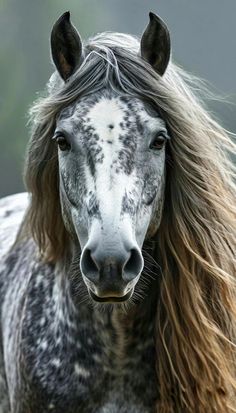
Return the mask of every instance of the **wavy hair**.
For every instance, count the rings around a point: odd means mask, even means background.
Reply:
[[[71,243],[62,220],[59,198],[58,163],[54,145],[51,140],[57,116],[63,108],[82,96],[94,93],[104,87],[149,101],[160,111],[167,124],[172,137],[168,149],[171,160],[167,165],[165,204],[161,225],[155,237],[155,247],[154,258],[161,264],[162,272],[160,290],[157,294],[156,333],[156,372],[159,384],[159,398],[157,409],[158,413],[236,413],[236,359],[235,355],[236,337],[236,286],[235,282],[236,268],[236,226],[235,169],[231,156],[236,147],[230,134],[209,115],[198,92],[202,89],[202,84],[171,62],[164,76],[160,77],[138,54],[139,40],[131,36],[113,33],[103,33],[89,40],[85,48],[85,60],[77,72],[64,84],[55,73],[50,81],[47,94],[36,102],[31,110],[32,134],[27,153],[25,172],[25,181],[32,198],[21,233],[33,236],[45,260],[53,262],[63,259]]]

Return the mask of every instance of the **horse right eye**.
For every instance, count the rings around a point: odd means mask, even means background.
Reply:
[[[154,139],[151,143],[150,145],[150,149],[157,150],[161,150],[163,147],[166,141],[166,139],[164,135],[160,133],[156,135]]]

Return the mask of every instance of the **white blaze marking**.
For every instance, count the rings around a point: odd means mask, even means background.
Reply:
[[[119,139],[120,134],[124,134],[124,130],[121,129],[120,123],[124,121],[124,113],[121,102],[115,98],[111,99],[103,98],[92,107],[88,114],[89,119],[89,123],[95,130],[99,137],[99,141],[98,142],[102,147],[104,158],[102,163],[96,163],[96,169],[97,197],[104,222],[108,224],[113,224],[118,223],[121,211],[123,197],[125,193],[125,189],[130,178],[125,173],[120,170],[119,174],[115,173],[116,164],[113,163],[119,152],[123,147],[122,143]],[[109,223],[111,216],[115,222]],[[109,124],[113,126],[113,129],[109,128]],[[112,144],[111,144],[106,141],[112,141]],[[110,168],[113,165],[113,169]]]
[[[113,98],[114,99],[101,98],[90,110],[88,113],[88,116],[90,119],[89,123],[94,127],[96,132],[100,138],[104,139],[109,139],[112,137],[114,130],[116,135],[122,133],[122,128],[121,130],[120,124],[124,118],[124,113],[122,109],[121,105],[117,99]],[[111,123],[114,127],[112,130],[108,127]]]

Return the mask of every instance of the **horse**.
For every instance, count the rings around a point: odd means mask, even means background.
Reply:
[[[234,413],[236,402],[236,369],[235,351],[236,321],[235,278],[236,271],[235,168],[230,155],[236,150],[232,135],[210,115],[201,92],[202,83],[172,62],[170,34],[166,24],[154,13],[149,13],[149,22],[140,39],[127,34],[104,32],[84,42],[71,22],[70,13],[66,11],[54,24],[51,34],[51,54],[55,70],[48,83],[46,92],[34,104],[30,112],[31,136],[26,155],[24,175],[27,192],[6,197],[0,201],[1,233],[0,299],[1,305],[0,386],[0,413],[7,413]]]

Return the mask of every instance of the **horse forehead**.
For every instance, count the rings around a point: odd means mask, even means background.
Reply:
[[[102,122],[106,122],[110,120],[118,121],[123,119],[122,118],[126,115],[131,114],[131,108],[128,107],[128,103],[124,102],[122,103],[121,99],[117,97],[112,98],[102,97],[96,102],[94,104],[88,111],[87,114],[90,119],[96,122],[96,121],[102,123]]]
[[[125,128],[124,122],[126,118],[131,116],[132,114],[130,109],[128,109],[128,106],[121,103],[121,101],[117,98],[107,99],[109,98],[102,98],[97,102],[88,110],[86,120],[88,124],[95,129],[97,134],[102,137],[108,133],[112,130],[117,133],[121,133],[121,130]]]
[[[139,98],[129,98],[117,96],[113,97],[101,96],[100,98],[94,99],[83,99],[75,106],[71,119],[74,124],[82,123],[93,128],[98,135],[102,136],[110,130],[114,129],[113,136],[115,131],[117,135],[122,134],[131,127],[137,126],[138,128],[141,124],[148,123],[153,117],[146,110],[145,104]]]

